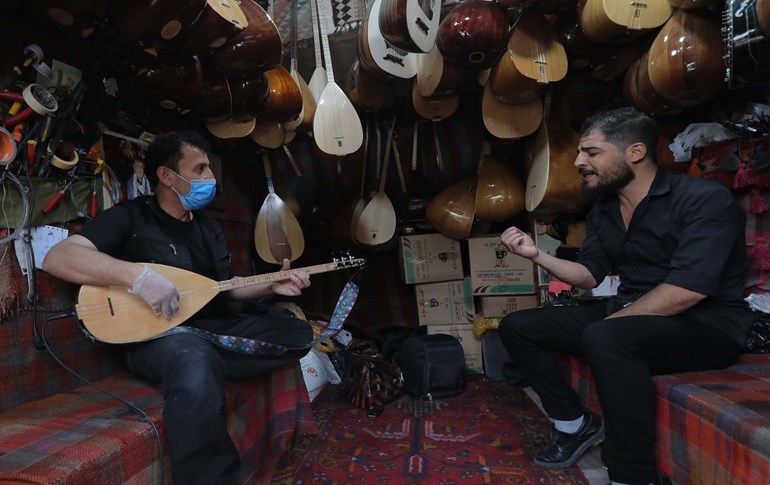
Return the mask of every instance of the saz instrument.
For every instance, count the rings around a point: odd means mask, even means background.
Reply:
[[[490,88],[498,100],[507,103],[520,103],[530,101],[541,95],[542,86],[563,79],[567,72],[568,64],[566,53],[556,33],[542,15],[530,9],[522,13],[513,29],[507,46],[507,50],[493,68],[488,81]]]
[[[79,319],[88,332],[97,340],[108,343],[119,344],[138,342],[150,339],[185,322],[221,292],[269,283],[286,279],[295,271],[304,271],[310,275],[349,268],[362,267],[366,262],[362,259],[346,257],[337,259],[330,263],[260,275],[245,277],[239,277],[219,282],[193,272],[178,268],[159,264],[146,264],[152,269],[162,274],[174,283],[179,293],[179,310],[169,321],[161,315],[156,315],[143,299],[137,295],[130,293],[126,287],[82,285],[79,292],[76,310]]]
[[[241,138],[250,135],[253,131],[256,125],[256,120],[254,118],[241,121],[228,120],[222,121],[215,121],[207,122],[206,126],[209,132],[218,138],[223,139]]]
[[[419,93],[422,97],[439,96],[448,96],[458,94],[472,84],[477,74],[473,71],[464,69],[457,65],[444,59],[436,46],[428,52],[417,56],[417,65],[416,82]]]
[[[519,214],[524,210],[524,184],[509,167],[500,160],[490,155],[484,155],[480,163],[475,200],[475,218],[496,221],[503,221]]]
[[[525,103],[511,104],[503,103],[496,99],[491,90],[489,83],[486,84],[482,98],[482,117],[486,130],[495,137],[506,140],[522,138],[535,132],[543,118],[543,100],[539,97]]]
[[[410,52],[429,52],[435,44],[440,17],[442,0],[383,0],[378,11],[378,22],[382,35],[388,42],[397,47]]]
[[[427,97],[420,94],[417,83],[415,80],[412,89],[412,104],[416,113],[424,119],[436,122],[446,119],[456,111],[459,104],[459,95],[439,96],[433,96]]]
[[[602,43],[608,43],[623,42],[633,40],[651,30],[659,27],[665,23],[672,14],[672,7],[668,0],[642,0],[634,2],[614,0],[587,0],[582,10],[580,20],[583,33],[593,42]]]
[[[297,6],[298,0],[292,0],[291,19],[292,51],[290,65],[290,74],[300,90],[302,101],[302,107],[298,116],[294,119],[285,123],[287,130],[295,130],[310,131],[312,128],[312,123],[316,107],[316,102],[314,97],[307,84],[298,71],[297,67],[298,51],[297,28]]]
[[[206,0],[172,0],[160,2],[153,0],[139,0],[131,2],[109,2],[108,9],[109,22],[104,26],[105,33],[119,42],[139,50],[152,57],[165,56],[174,52],[182,41],[183,35],[195,22],[201,14],[206,6]]]
[[[525,150],[528,163],[530,167],[526,185],[525,200],[526,211],[540,214],[571,213],[581,210],[585,205],[581,198],[582,179],[574,166],[575,152],[581,137],[564,122],[547,117],[540,126],[534,139],[528,140]]]
[[[469,237],[473,228],[475,213],[475,195],[477,184],[477,177],[473,176],[455,183],[444,189],[431,199],[426,210],[426,220],[431,226],[444,235],[453,239],[463,239]]]
[[[344,91],[350,100],[357,109],[365,111],[380,109],[391,106],[395,103],[397,94],[395,82],[391,79],[378,78],[361,68],[360,59],[355,59],[349,70],[344,86]]]
[[[313,121],[313,134],[316,144],[321,151],[329,155],[338,156],[344,156],[355,152],[361,147],[363,139],[363,129],[356,109],[339,86],[334,82],[334,74],[326,29],[325,1],[321,0],[321,5],[318,10],[320,26],[320,33],[326,65],[327,77],[327,83],[319,99]],[[313,4],[318,7],[316,0],[312,0]]]
[[[648,59],[649,52],[645,52],[640,58],[633,62],[627,71],[624,79],[623,90],[623,97],[626,102],[640,110],[651,115],[671,115],[680,113],[684,110],[683,106],[660,95],[655,89],[650,81],[648,68],[649,64]]]
[[[723,13],[723,27],[725,34],[725,43],[727,47],[727,58],[726,77],[731,89],[764,83],[770,78],[770,0],[755,0],[743,1],[729,0],[726,9]]]
[[[193,25],[184,33],[178,52],[190,55],[202,54],[214,49],[221,47],[228,41],[243,31],[248,25],[248,21],[239,4],[236,0],[207,0],[205,8]]]
[[[283,43],[277,27],[268,13],[257,3],[253,0],[241,0],[240,7],[247,20],[247,26],[240,32],[229,40],[221,47],[213,51],[213,57],[220,70],[228,76],[247,76],[266,71],[278,66],[281,62]]]
[[[327,73],[323,65],[323,61],[321,53],[320,28],[317,9],[314,3],[311,0],[310,5],[312,23],[313,43],[314,47],[315,67],[314,71],[311,76],[308,86],[314,99],[316,106],[325,87],[327,82]]]
[[[358,242],[367,246],[378,246],[387,242],[393,237],[396,231],[396,214],[393,205],[385,191],[387,177],[388,173],[391,150],[394,144],[393,134],[396,121],[394,117],[388,133],[382,166],[379,181],[378,191],[364,207],[355,226],[355,238]]]
[[[440,23],[436,40],[436,44],[443,57],[450,61],[472,69],[484,69],[492,67],[498,60],[505,50],[508,31],[508,18],[504,10],[496,2],[487,0],[467,0],[456,5],[445,17]]]
[[[649,79],[656,92],[662,96],[683,106],[694,106],[714,97],[724,88],[725,63],[723,54],[724,50],[719,22],[696,10],[677,10],[658,33],[649,50],[648,61]]]
[[[361,25],[358,36],[359,46],[359,59],[362,67],[376,77],[385,78],[392,77],[410,79],[416,75],[417,61],[415,54],[397,47],[385,40],[380,30],[378,14],[383,0],[375,0],[368,11],[366,16]]]
[[[269,192],[262,204],[256,220],[254,237],[257,252],[261,259],[269,263],[281,264],[283,259],[296,260],[303,253],[305,245],[303,233],[298,221],[291,210],[275,192],[273,182],[269,156],[267,150],[263,150],[263,164]]]
[[[282,66],[278,66],[265,72],[268,84],[268,97],[262,110],[259,117],[261,121],[275,121],[283,123],[296,119],[301,114],[303,107],[303,102],[301,90],[290,73]]]

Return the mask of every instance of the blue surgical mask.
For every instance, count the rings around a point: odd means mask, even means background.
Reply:
[[[173,171],[172,172],[180,178],[190,183],[191,187],[189,193],[184,195],[172,188],[177,194],[184,209],[189,211],[203,208],[211,202],[216,194],[216,179],[203,179],[189,180]]]

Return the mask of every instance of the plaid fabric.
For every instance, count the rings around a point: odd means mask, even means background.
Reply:
[[[156,437],[150,426],[124,405],[89,386],[82,386],[71,391],[28,403],[0,415],[0,483],[33,483],[38,484],[73,483],[109,485],[159,483],[160,475]],[[298,365],[286,367],[259,378],[228,385],[228,421],[230,432],[242,457],[242,483],[265,483],[270,481],[273,469],[280,455],[288,449],[295,434],[316,432],[306,388]],[[124,373],[118,373],[97,382],[99,386],[132,402],[146,413],[154,422],[163,436],[162,411],[162,395],[158,389]],[[166,477],[171,478],[166,460]]]
[[[729,369],[658,376],[655,380],[658,398],[657,414],[658,440],[657,444],[658,464],[660,471],[683,485],[716,484],[751,485],[770,482],[770,440],[768,434],[770,427],[770,355],[745,354]],[[573,386],[589,408],[596,413],[600,410],[592,378],[586,362],[576,357],[563,356],[563,361]]]

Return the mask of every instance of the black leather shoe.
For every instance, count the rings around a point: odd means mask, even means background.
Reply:
[[[534,460],[536,464],[550,468],[565,468],[575,463],[587,449],[600,443],[604,440],[604,423],[599,417],[587,411],[584,415],[584,421],[580,429],[574,434],[569,434],[558,431],[554,426],[551,432],[551,444],[545,448],[536,452]]]

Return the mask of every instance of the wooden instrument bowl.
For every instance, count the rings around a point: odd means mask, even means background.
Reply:
[[[519,214],[524,210],[524,184],[508,166],[497,158],[486,154],[480,163],[475,202],[476,211],[475,217],[479,219],[497,221],[503,221]]]
[[[267,79],[268,89],[267,99],[262,109],[259,117],[261,121],[273,121],[283,123],[294,119],[301,114],[303,105],[302,94],[299,87],[294,79],[289,72],[282,66],[277,66],[264,73]]]
[[[545,118],[534,138],[527,141],[525,150],[528,164],[530,168],[526,183],[525,204],[527,211],[541,214],[558,213],[572,213],[580,211],[585,205],[581,198],[582,186],[582,179],[574,165],[575,153],[580,141],[580,135],[566,125],[563,121],[552,118]]]
[[[471,233],[475,215],[475,194],[478,180],[475,175],[455,183],[444,189],[431,199],[426,210],[426,219],[431,226],[444,235],[450,238],[457,239],[467,238]]]
[[[683,106],[695,106],[713,98],[725,88],[725,75],[724,48],[720,23],[698,10],[677,10],[658,33],[650,48],[648,55],[648,68],[650,81],[656,92],[662,96]]]
[[[505,50],[508,31],[508,18],[505,12],[496,2],[488,0],[467,0],[456,5],[444,18],[440,23],[437,35],[436,44],[441,54],[448,60],[467,68],[476,69],[484,69],[489,68],[495,64]]]
[[[496,99],[488,82],[482,97],[482,118],[486,129],[493,136],[502,140],[509,140],[522,138],[535,132],[543,118],[543,102],[541,97],[524,103],[512,104],[505,104]]]
[[[174,52],[180,45],[184,34],[197,20],[206,6],[206,0],[168,0],[160,2],[155,0],[137,0],[129,2],[119,1],[109,2],[108,13],[107,34],[117,41],[139,50],[153,57],[165,56]],[[117,32],[113,31],[111,27],[115,28]]]
[[[232,108],[229,117],[232,119],[248,119],[256,117],[263,109],[268,99],[269,93],[269,82],[265,73],[257,73],[256,75],[249,77],[227,78],[228,84],[232,98]]]
[[[761,29],[765,36],[770,39],[770,1],[766,0],[757,0],[757,19]]]
[[[455,113],[459,105],[459,95],[439,96],[434,96],[426,97],[421,95],[418,88],[416,80],[413,83],[411,94],[412,105],[416,114],[420,117],[435,122],[443,120]]]
[[[544,88],[548,83],[539,83],[533,79],[525,76],[516,68],[510,58],[509,54],[505,53],[498,62],[492,67],[488,81],[488,88],[499,102],[507,104],[517,104],[530,102],[541,97]]]
[[[365,111],[380,109],[389,107],[395,104],[397,92],[395,82],[391,79],[377,78],[361,67],[360,59],[356,59],[351,66],[346,77],[343,89],[345,93],[356,108]]]
[[[417,86],[420,95],[427,97],[436,95],[441,96],[447,96],[457,94],[470,85],[476,75],[476,71],[462,68],[458,64],[445,60],[436,46],[430,52],[418,55],[417,60],[417,72],[416,76]]]
[[[193,55],[206,53],[210,50],[221,47],[228,41],[243,31],[248,25],[248,21],[239,4],[236,0],[207,0],[205,8],[198,19],[184,34],[178,51],[183,54]]]
[[[587,0],[580,15],[580,23],[582,31],[589,40],[597,43],[608,44],[629,42],[637,39],[653,29],[661,27],[671,15],[673,9],[667,0],[647,0],[642,6],[635,2],[624,2],[616,0]]]
[[[97,28],[101,24],[107,13],[107,0],[34,0],[34,11],[44,14],[62,32],[71,37],[83,39],[89,37]]]
[[[253,0],[241,0],[240,7],[247,20],[248,24],[243,30],[213,52],[214,60],[224,74],[231,76],[246,76],[253,75],[258,72],[264,72],[278,66],[281,62],[283,45],[279,31],[272,19],[262,7]]]
[[[685,110],[682,106],[673,101],[667,99],[663,97],[655,90],[650,81],[648,69],[649,64],[648,59],[648,53],[645,53],[630,66],[626,73],[623,86],[623,96],[625,101],[629,104],[644,112],[654,116],[662,116],[678,114]]]

